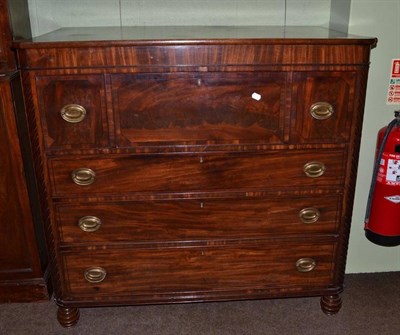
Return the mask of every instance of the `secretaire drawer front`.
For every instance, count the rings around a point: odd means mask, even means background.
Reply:
[[[335,234],[340,213],[339,211],[341,196],[334,195],[312,195],[305,197],[287,197],[232,199],[212,199],[168,201],[129,202],[110,204],[103,203],[83,204],[78,206],[64,205],[57,205],[56,209],[61,239],[65,243],[111,243],[121,241],[132,242],[174,241],[251,238],[261,238],[272,234],[276,235],[293,234]]]
[[[270,152],[266,154],[233,154],[191,155],[140,155],[118,156],[113,159],[104,157],[88,158],[80,157],[51,159],[49,163],[54,195],[106,193],[147,192],[172,192],[226,190],[241,189],[261,189],[282,186],[286,187],[301,186],[341,186],[343,182],[345,152],[340,150],[328,151],[294,151],[290,153]]]
[[[105,96],[104,79],[102,75],[75,75],[73,76],[40,76],[36,78],[42,126],[44,130],[45,143],[47,147],[53,149],[78,148],[89,148],[108,145],[108,132],[105,101]]]
[[[319,143],[328,142],[335,143],[346,142],[350,137],[354,106],[354,100],[356,76],[355,72],[303,72],[299,73],[295,73],[293,79],[293,106],[291,122],[291,141],[303,143]]]
[[[204,142],[227,143],[248,142],[279,143],[283,141],[286,74],[281,72],[262,73],[250,72],[239,73],[227,72],[193,73],[129,74],[112,75],[112,86],[113,102],[119,146],[126,146],[142,142]]]
[[[218,247],[212,247],[151,249],[111,250],[96,253],[88,251],[84,254],[73,254],[63,255],[64,263],[65,277],[69,279],[64,283],[67,294],[71,297],[79,297],[95,295],[97,299],[108,298],[111,293],[114,297],[127,295],[131,296],[164,293],[191,293],[210,291],[219,291],[251,289],[266,289],[276,287],[285,287],[296,286],[311,287],[327,285],[331,284],[333,273],[333,256],[336,244],[332,243],[310,245],[305,242],[294,243],[286,242],[281,244],[264,242],[253,245],[229,245]]]

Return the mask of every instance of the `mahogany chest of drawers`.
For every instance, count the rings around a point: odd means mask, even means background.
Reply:
[[[329,315],[339,312],[351,217],[370,50],[377,40],[344,35],[319,28],[234,27],[137,27],[129,28],[63,29],[36,39],[15,43],[22,72],[32,146],[36,148],[35,165],[42,198],[42,209],[47,221],[47,233],[60,324],[67,327],[77,323],[80,307],[114,305],[168,303],[305,296],[320,296],[322,310]]]

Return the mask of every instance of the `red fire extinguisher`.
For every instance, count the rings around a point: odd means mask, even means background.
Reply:
[[[378,131],[376,160],[369,194],[365,220],[365,234],[368,240],[378,245],[385,246],[395,246],[400,245],[400,111],[395,111],[395,119],[390,122],[388,126],[384,127]]]

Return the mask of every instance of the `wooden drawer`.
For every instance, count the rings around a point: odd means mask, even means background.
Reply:
[[[110,193],[143,192],[175,192],[247,189],[262,189],[274,187],[311,187],[330,186],[337,187],[343,184],[344,177],[345,151],[338,150],[320,151],[294,151],[287,152],[272,151],[266,154],[249,153],[197,155],[135,155],[110,157],[110,156],[88,158],[77,156],[66,158],[56,158],[49,161],[54,196],[61,196],[76,194]],[[325,170],[320,177],[308,177],[304,171],[305,166],[310,166],[314,161],[323,165]],[[72,176],[73,172],[80,179],[92,183],[88,185],[79,185],[74,182]],[[313,171],[321,171],[318,167],[311,166]]]
[[[284,133],[286,73],[280,72],[263,73],[249,72],[238,73],[230,72],[199,72],[193,73],[120,74],[112,76],[112,86],[113,102],[118,141],[118,146],[127,146],[142,142],[185,142],[234,143],[243,142],[282,143]]]
[[[294,73],[293,82],[293,107],[291,121],[291,132],[290,137],[292,142],[305,143],[334,143],[347,142],[351,135],[351,129],[354,106],[354,98],[356,83],[356,74],[353,72],[300,72]]]
[[[289,197],[230,199],[214,199],[171,201],[158,201],[138,202],[81,204],[77,206],[65,205],[57,205],[56,209],[61,241],[66,244],[87,243],[139,242],[204,240],[221,239],[262,238],[272,234],[276,235],[295,234],[332,234],[336,232],[340,211],[340,205],[341,197],[337,195],[314,195],[303,197]]]
[[[108,146],[108,130],[106,113],[104,79],[102,75],[71,75],[67,76],[40,76],[36,78],[38,94],[39,106],[41,113],[41,120],[44,133],[44,137],[47,148],[55,149],[78,148],[88,148]]]
[[[196,293],[209,292],[264,289],[295,286],[308,288],[328,285],[332,282],[333,272],[333,255],[336,247],[335,243],[309,244],[304,241],[296,243],[286,241],[281,243],[263,242],[265,243],[216,246],[191,247],[185,248],[108,250],[104,251],[65,254],[63,258],[65,277],[63,283],[68,296],[80,298],[94,296],[96,300],[109,299],[111,295],[115,301],[119,296],[156,295],[165,293],[178,294],[182,298],[195,297]],[[300,272],[295,265],[299,259],[310,258],[315,261],[315,268],[307,272]],[[92,279],[101,280],[102,268],[106,273],[104,280],[96,283],[89,282],[85,277],[86,270]],[[91,271],[99,267],[98,271]]]

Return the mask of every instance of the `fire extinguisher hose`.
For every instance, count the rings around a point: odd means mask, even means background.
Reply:
[[[395,111],[395,119],[392,120],[388,125],[386,130],[381,144],[379,149],[377,158],[374,164],[372,179],[369,192],[367,205],[366,209],[365,220],[363,220],[367,223],[369,219],[370,215],[372,202],[376,183],[376,179],[378,174],[380,163],[382,156],[387,140],[388,137],[391,131],[394,126],[399,125],[400,127],[400,111]]]

